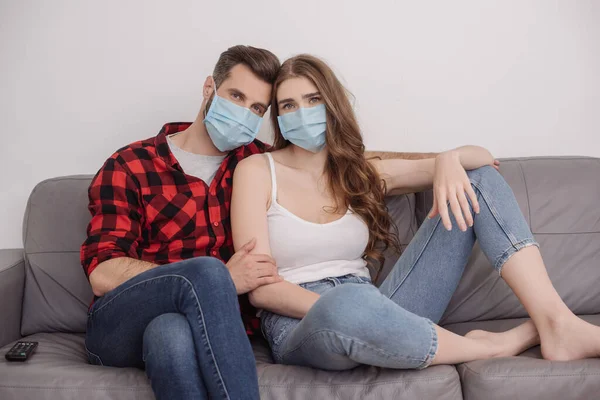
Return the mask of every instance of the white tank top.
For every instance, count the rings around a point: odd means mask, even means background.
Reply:
[[[271,204],[267,212],[271,254],[276,262],[280,275],[286,280],[297,284],[316,281],[329,277],[336,277],[348,274],[355,274],[359,276],[370,277],[369,271],[366,266],[366,262],[362,257],[368,243],[369,235],[368,228],[362,219],[350,210],[339,219],[329,223],[320,224],[307,221],[297,216],[282,206],[277,201],[277,186],[275,165],[271,154],[265,153],[269,160],[272,182]]]

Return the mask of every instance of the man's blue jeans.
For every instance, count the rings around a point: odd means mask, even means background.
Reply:
[[[208,257],[198,257],[149,270],[129,280],[97,300],[89,311],[86,338],[86,349],[91,363],[108,366],[145,368],[157,400],[170,399],[259,399],[259,395],[255,359],[241,319],[235,286],[225,265],[217,259]]]
[[[286,317],[268,312],[261,313],[261,325],[265,336],[269,342],[275,361],[279,363],[301,365],[332,370],[346,370],[364,364],[390,368],[407,369],[425,368],[432,362],[437,350],[437,335],[433,324],[440,320],[458,284],[476,239],[494,268],[500,273],[503,265],[514,253],[527,246],[537,245],[509,186],[493,167],[488,166],[467,172],[480,204],[480,213],[473,215],[474,225],[465,232],[460,231],[454,219],[452,231],[446,231],[438,217],[426,220],[380,287],[373,286],[368,279],[352,275],[334,277],[299,285],[322,295],[302,320]]]

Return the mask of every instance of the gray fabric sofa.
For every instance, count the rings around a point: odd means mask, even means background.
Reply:
[[[89,215],[87,209],[87,190],[91,176],[70,176],[43,181],[33,191],[28,202],[23,231],[24,250],[0,250],[0,351],[3,355],[20,337],[41,343],[37,351],[26,363],[9,363],[0,358],[0,400],[57,399],[152,399],[153,395],[144,372],[140,370],[92,366],[87,361],[84,346],[84,336],[87,308],[93,295],[79,262],[79,247],[84,239]],[[534,348],[517,357],[479,361],[453,366],[436,366],[420,371],[397,371],[364,366],[350,371],[330,372],[300,367],[274,365],[264,341],[260,337],[251,340],[255,350],[262,399],[487,399],[600,399],[600,358],[570,362],[551,362],[541,359],[540,348]],[[501,172],[514,190],[520,206],[541,246],[552,280],[569,307],[593,323],[600,324],[600,159],[577,157],[550,158],[504,159]],[[443,318],[442,325],[461,334],[476,328],[500,331],[513,327],[526,317],[525,311],[479,250],[475,248],[461,282]],[[389,197],[389,207],[400,229],[402,243],[408,243],[431,205],[431,192]],[[389,258],[383,272],[389,271],[395,260]]]

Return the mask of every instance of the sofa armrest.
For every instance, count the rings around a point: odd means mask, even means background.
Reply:
[[[22,249],[0,249],[0,347],[20,338],[21,338],[20,332],[25,275],[24,254]]]

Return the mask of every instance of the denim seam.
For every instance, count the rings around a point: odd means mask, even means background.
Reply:
[[[494,263],[494,267],[498,272],[499,276],[501,276],[502,269],[505,263],[517,252],[521,250],[526,247],[535,246],[539,248],[539,244],[532,238],[528,238],[521,241],[515,244],[510,247],[505,251],[496,259]]]
[[[101,366],[105,366],[104,365],[100,357],[96,354],[88,349],[86,344],[84,342],[84,347],[86,351],[87,352],[95,357],[99,361]]]
[[[430,327],[432,335],[431,345],[427,356],[425,360],[417,369],[421,370],[426,368],[430,366],[434,359],[437,353],[438,345],[438,340],[437,333],[435,329],[435,325],[432,321],[428,320]]]
[[[195,289],[192,283],[184,276],[175,274],[170,274],[157,277],[149,278],[139,282],[125,289],[103,304],[97,309],[91,312],[90,316],[92,316],[99,311],[112,302],[118,297],[136,287],[142,284],[159,279],[171,277],[182,279],[189,284],[196,301],[196,305],[201,319],[203,335],[205,338],[216,370],[219,378],[227,399],[231,398],[230,397],[226,388],[212,349],[208,335],[202,309]]]
[[[184,280],[190,287],[195,298],[197,310],[199,314],[199,322],[201,322],[203,336],[208,347],[218,378],[226,399],[230,399],[230,397],[227,390],[221,373],[215,358],[211,343],[208,334],[207,330],[203,312],[195,289],[193,285],[186,277],[179,275],[172,274],[174,275],[166,275],[169,276],[173,276],[178,277]]]
[[[480,185],[480,182],[475,182],[471,181],[472,183],[478,190],[490,211],[496,222],[500,227],[513,246],[516,245],[517,241],[516,237],[506,228],[504,222],[491,202],[490,202],[486,192],[482,188]]]
[[[294,348],[280,355],[278,354],[280,359],[299,349],[304,345],[310,341],[316,340],[316,335],[322,333],[333,334],[338,336],[344,339],[352,340],[359,344],[379,353],[384,356],[391,358],[401,358],[412,362],[413,361],[424,362],[424,360],[420,358],[413,358],[408,356],[400,355],[392,355],[381,349],[377,347],[372,346],[369,344],[353,337],[348,336],[333,330],[329,329],[324,329],[313,332]]]
[[[429,236],[423,245],[418,255],[415,259],[410,268],[406,274],[403,278],[397,285],[395,289],[386,297],[390,298],[393,297],[408,277],[422,256],[430,242],[433,235],[440,224],[441,218],[438,217],[438,219]]]

